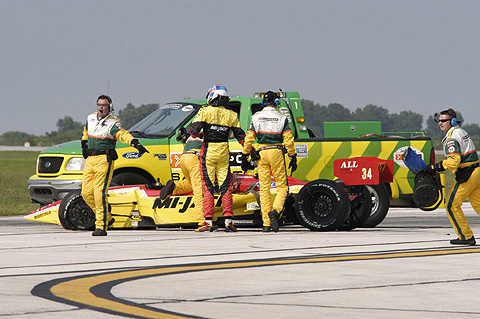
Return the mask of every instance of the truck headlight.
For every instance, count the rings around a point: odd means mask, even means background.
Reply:
[[[75,158],[71,158],[67,163],[65,169],[68,171],[80,171],[84,169],[85,163],[85,159],[81,157],[73,157]]]

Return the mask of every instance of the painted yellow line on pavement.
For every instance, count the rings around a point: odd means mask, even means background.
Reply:
[[[315,263],[345,261],[373,260],[399,258],[436,256],[473,253],[480,253],[480,247],[476,248],[417,251],[396,252],[388,253],[373,253],[358,255],[329,256],[309,258],[286,259],[227,262],[207,264],[179,266],[163,266],[158,268],[154,268],[126,271],[120,271],[112,273],[89,276],[65,281],[55,285],[50,288],[51,293],[56,297],[65,299],[72,302],[90,307],[94,307],[103,309],[108,312],[146,318],[192,318],[192,316],[174,313],[160,309],[148,307],[144,307],[127,302],[123,303],[121,301],[113,300],[94,295],[90,289],[96,286],[117,281],[121,282],[155,276],[186,272],[242,268],[268,266],[308,263]]]

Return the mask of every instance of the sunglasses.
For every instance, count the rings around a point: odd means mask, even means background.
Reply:
[[[437,121],[442,123],[452,120],[450,119],[440,119]]]
[[[97,106],[101,106],[106,107],[110,105],[108,104],[101,104],[97,103]]]

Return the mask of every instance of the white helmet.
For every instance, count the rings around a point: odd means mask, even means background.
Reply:
[[[220,105],[224,106],[228,105],[229,98],[228,96],[228,92],[225,86],[224,86],[220,84],[216,84],[210,88],[207,92],[206,98],[208,103],[212,105]]]

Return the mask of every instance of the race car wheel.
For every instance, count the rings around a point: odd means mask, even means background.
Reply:
[[[295,208],[297,217],[300,224],[314,231],[327,231],[337,229],[344,224],[350,212],[350,201],[346,191],[331,180],[319,179],[308,183],[301,189],[295,199]]]
[[[372,209],[369,218],[359,227],[370,228],[375,227],[381,223],[385,218],[388,212],[390,204],[390,195],[385,185],[383,184],[379,184],[377,185],[367,185],[367,187],[370,192],[372,200]]]
[[[95,214],[91,209],[85,202],[81,194],[81,189],[69,192],[62,200],[60,204],[58,213],[60,221],[62,225],[65,229],[74,229],[89,230],[94,229],[95,225]]]
[[[132,172],[122,172],[113,176],[111,182],[110,186],[114,186],[133,185],[138,185],[151,183],[152,182],[142,175]]]
[[[351,199],[351,208],[350,213],[346,221],[338,230],[351,230],[358,227],[366,222],[370,215],[372,210],[372,199],[370,193],[368,189],[365,185],[359,185],[357,186],[347,186],[346,190],[348,194]]]

